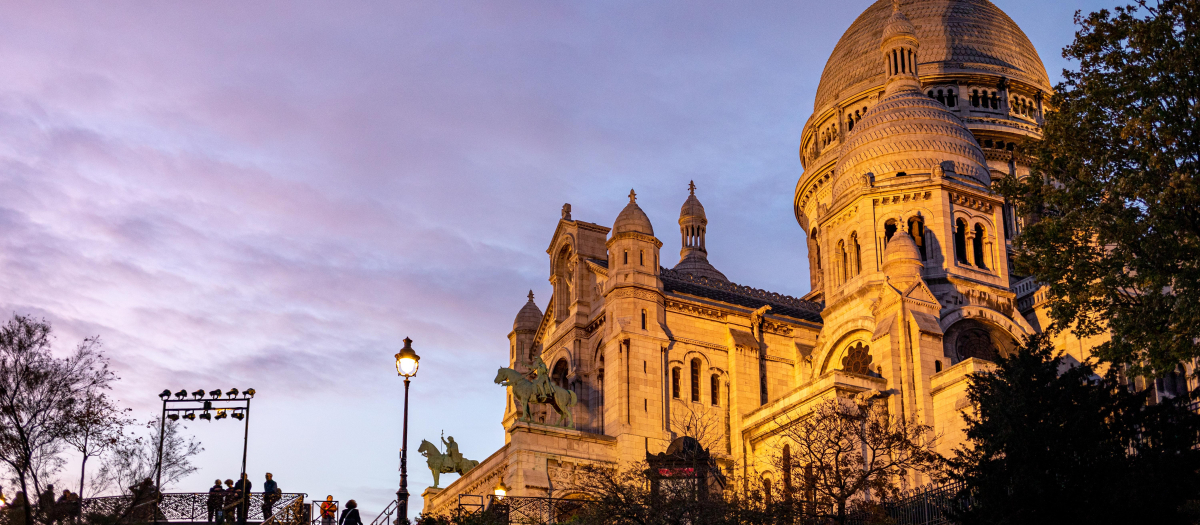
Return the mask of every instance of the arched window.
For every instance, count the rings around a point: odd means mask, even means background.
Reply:
[[[710,391],[711,403],[714,407],[720,404],[720,379],[718,374],[713,374],[710,378]]]
[[[936,98],[933,90],[929,90],[927,94],[929,98],[934,99],[932,98]]]
[[[838,259],[837,266],[837,278],[838,284],[842,284],[847,280],[847,276],[846,272],[847,268],[847,254],[844,241],[839,240],[837,247],[837,255]]]
[[[951,89],[947,91],[947,102],[949,107],[956,107],[957,103],[957,96],[954,90]]]
[[[908,230],[913,239],[915,244],[916,244],[922,260],[926,260],[925,234],[923,224],[923,219],[917,215],[908,220]]]
[[[672,388],[672,397],[676,399],[680,399],[680,383],[681,379],[680,375],[680,370],[678,367],[674,367],[671,372]]]
[[[956,221],[955,236],[955,256],[957,261],[961,263],[967,263],[967,251],[966,240],[967,226],[965,221],[961,219]]]
[[[942,361],[940,360],[935,360],[935,373],[941,372],[943,368]]]
[[[852,131],[854,127],[855,121],[852,114],[848,114],[847,117],[847,127],[848,131]]]
[[[971,104],[974,107],[979,107],[980,103],[980,98],[978,89],[973,89],[972,94],[970,98]]]
[[[816,256],[816,261],[817,269],[820,270],[822,269],[820,245],[818,239],[818,230],[814,228],[811,235],[813,240]]]
[[[647,328],[647,314],[646,310],[642,310],[641,313],[641,329],[646,330]]]
[[[943,90],[939,89],[938,91],[937,89],[937,100],[941,103],[946,104],[946,101]]]
[[[993,91],[991,94],[991,109],[999,109],[999,101],[998,97],[997,92]]]
[[[639,250],[639,265],[644,266],[644,250]]]
[[[765,502],[767,505],[771,505],[773,501],[772,487],[772,483],[770,479],[764,476],[762,480],[762,484],[764,493]]]
[[[701,377],[700,375],[701,361],[697,358],[693,358],[690,364],[691,378],[691,400],[694,402],[700,402],[700,397],[701,386],[700,381]]]
[[[568,382],[567,378],[569,370],[569,366],[566,359],[559,359],[555,364],[552,370],[551,379],[553,383],[564,389],[568,389]]]
[[[985,257],[984,244],[985,232],[983,226],[980,224],[976,224],[974,228],[973,250],[974,250],[975,265],[981,268],[987,269],[987,265],[985,263]]]
[[[623,252],[623,264],[628,264],[628,252],[629,251],[625,250]]]
[[[793,489],[792,476],[792,464],[790,449],[790,444],[784,444],[781,454],[783,491],[783,497],[785,501],[790,500]]]
[[[893,219],[889,219],[885,224],[884,235],[885,239],[885,247],[897,230],[897,222]]]
[[[858,276],[861,272],[861,250],[856,231],[852,232],[850,238],[850,257],[852,261],[850,265],[850,269],[853,273],[853,276]]]

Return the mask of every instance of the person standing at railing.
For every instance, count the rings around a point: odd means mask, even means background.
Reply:
[[[363,525],[361,520],[356,501],[352,499],[347,502],[346,507],[342,512],[338,525]]]
[[[334,525],[337,511],[337,504],[333,502],[332,495],[327,495],[326,501],[321,503],[321,525]]]
[[[222,509],[224,502],[224,490],[220,479],[216,479],[214,486],[209,489],[207,501],[207,522],[212,523],[216,517],[217,523],[223,523]]]
[[[262,507],[264,521],[270,518],[273,513],[273,505],[280,500],[280,491],[277,484],[273,479],[272,473],[266,473],[263,488],[264,493]]]
[[[239,506],[241,498],[239,490],[235,487],[234,483],[230,478],[225,481],[226,488],[224,492],[224,501],[221,515],[223,522],[229,522],[234,521],[232,517],[236,515],[235,509]]]
[[[246,474],[242,474],[242,476],[234,486],[239,492],[239,499],[240,503],[237,507],[237,522],[239,525],[246,523],[246,515],[248,510],[252,487],[252,483]]]

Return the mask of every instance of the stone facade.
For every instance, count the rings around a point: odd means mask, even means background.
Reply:
[[[518,422],[511,395],[503,419],[507,445],[469,474],[426,498],[426,511],[446,511],[464,494],[491,494],[501,482],[511,495],[570,496],[555,479],[567,480],[578,465],[628,463],[662,451],[681,433],[698,437],[731,473],[748,480],[778,480],[768,458],[778,450],[779,425],[827,399],[875,390],[885,393],[890,412],[919,418],[942,433],[941,452],[948,453],[962,442],[967,376],[988,369],[995,357],[1013,351],[1016,339],[1040,330],[1047,323],[1037,285],[1010,272],[1009,245],[1021,222],[988,184],[997,177],[1028,175],[1028,161],[1016,153],[1015,145],[1040,138],[1041,111],[1051,88],[1039,56],[1020,29],[988,0],[878,0],[855,21],[836,46],[818,88],[814,112],[801,136],[800,158],[803,169],[794,194],[795,217],[808,237],[811,293],[798,299],[733,283],[707,261],[706,217],[692,185],[680,214],[681,258],[673,270],[660,265],[660,242],[633,194],[610,228],[573,219],[567,205],[547,248],[554,291],[543,314],[530,296],[509,333],[509,367],[528,373],[536,356],[547,362],[554,382],[577,393],[576,430],[556,429],[557,415],[542,409],[529,424]],[[1098,341],[1080,341],[1063,334],[1055,343],[1081,361]]]

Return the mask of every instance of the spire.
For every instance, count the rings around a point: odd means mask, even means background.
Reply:
[[[636,194],[635,192],[632,188],[629,195],[631,205],[636,203]]]
[[[688,184],[689,194],[682,207],[679,221],[681,233],[681,260],[673,269],[702,277],[713,279],[727,280],[724,275],[713,267],[707,260],[707,254],[705,240],[707,221],[704,208],[695,194],[696,187],[693,180]]]
[[[534,294],[531,289],[530,291],[529,289],[528,298],[529,302],[534,302]]]

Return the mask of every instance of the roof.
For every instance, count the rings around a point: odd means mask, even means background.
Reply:
[[[767,305],[771,306],[771,314],[819,323],[824,322],[820,314],[824,306],[820,303],[806,301],[789,296],[741,285],[726,281],[719,281],[661,267],[660,274],[665,292],[690,295],[754,309]]]
[[[988,0],[902,0],[900,7],[915,29],[920,42],[918,66],[922,75],[949,72],[977,73],[1004,76],[1049,90],[1051,86],[1044,66],[1032,43],[1012,19]],[[823,71],[814,102],[814,113],[818,113],[838,100],[884,84],[886,77],[879,49],[885,26],[892,20],[892,0],[877,0],[854,21],[836,45]]]

